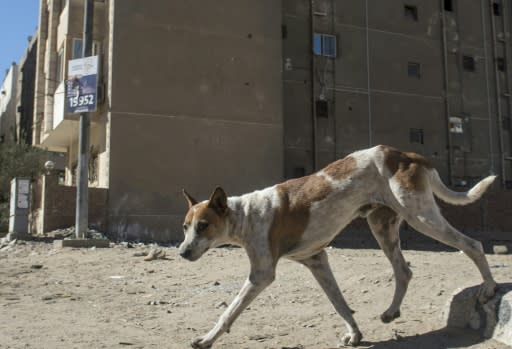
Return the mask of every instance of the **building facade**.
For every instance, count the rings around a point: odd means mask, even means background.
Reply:
[[[17,85],[18,67],[16,63],[12,63],[11,67],[6,72],[4,79],[0,88],[0,143],[12,143],[16,142],[16,103]]]
[[[95,2],[93,36],[102,67],[100,87],[104,97],[98,111],[92,115],[89,176],[91,186],[108,189],[105,230],[112,238],[131,239],[177,240],[182,238],[181,227],[185,203],[180,190],[184,187],[199,198],[207,198],[216,185],[223,185],[229,194],[238,194],[272,184],[282,179],[283,168],[281,74],[281,6],[273,1],[245,2],[234,1],[206,4],[202,1],[189,1],[185,4],[171,1],[110,0]],[[77,117],[64,113],[63,82],[67,67],[62,63],[72,58],[82,33],[83,1],[41,0],[33,140],[35,145],[67,153],[67,162],[64,183],[73,186],[76,178],[78,130]],[[36,217],[45,217],[43,205],[35,205],[40,211]],[[43,222],[36,225],[44,230],[51,228]]]
[[[32,144],[32,126],[34,111],[35,89],[35,75],[37,59],[37,35],[29,37],[27,48],[19,63],[19,69],[17,86],[16,131],[16,136],[18,143],[27,144]]]
[[[429,156],[445,180],[453,185],[467,186],[488,173],[499,174],[502,186],[511,187],[512,174],[510,126],[511,108],[510,84],[512,3],[507,0],[498,1],[480,0],[461,1],[451,0],[432,1],[418,0],[405,1],[399,0],[381,1],[283,0],[284,115],[286,175],[290,177],[310,172],[354,150],[376,144],[389,144]]]
[[[97,112],[92,114],[89,185],[107,192],[99,195],[105,208],[101,221],[92,220],[114,239],[181,240],[181,223],[186,206],[181,194],[182,188],[205,200],[216,185],[222,185],[230,195],[240,194],[290,178],[305,175],[357,149],[383,143],[429,156],[446,181],[455,186],[465,186],[490,173],[499,173],[503,189],[512,181],[510,135],[510,22],[512,7],[510,1],[469,0],[351,1],[320,0],[246,1],[228,0],[214,3],[192,0],[185,3],[163,0],[106,0],[94,2],[93,54],[100,56],[101,74],[99,86],[100,104]],[[71,187],[76,181],[78,134],[78,117],[65,113],[64,84],[68,60],[80,57],[83,26],[83,1],[42,0],[37,46],[34,116],[32,138],[35,145],[67,154],[62,183]],[[39,195],[36,217],[45,217],[44,199],[50,192]],[[52,216],[53,226],[38,222],[39,231],[58,227],[58,217]]]

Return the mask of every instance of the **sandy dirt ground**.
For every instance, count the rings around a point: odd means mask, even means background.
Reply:
[[[147,262],[139,255],[150,250],[150,246],[140,245],[130,248],[120,245],[107,249],[54,249],[50,243],[28,242],[0,252],[0,348],[88,348],[188,348],[191,340],[206,333],[213,325],[240,288],[248,272],[248,261],[242,248],[223,248],[210,251],[197,262],[189,262],[180,258],[175,247],[164,248],[167,258]],[[394,284],[390,265],[380,250],[328,248],[328,254],[335,274],[364,336],[361,348],[459,348],[500,349],[508,347],[495,341],[485,341],[469,332],[443,329],[442,311],[456,289],[481,283],[478,271],[466,256],[457,252],[435,252],[403,251],[411,265],[414,275],[401,310],[402,317],[389,324],[382,324],[379,317],[391,300]],[[234,324],[229,334],[223,334],[214,348],[278,348],[308,348],[324,349],[337,347],[340,335],[344,333],[344,325],[306,268],[294,262],[283,260],[278,265],[276,281],[258,297]],[[487,255],[497,282],[510,282],[512,277],[512,257],[508,255]]]

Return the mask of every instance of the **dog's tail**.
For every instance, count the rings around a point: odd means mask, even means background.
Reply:
[[[444,185],[439,176],[438,172],[435,170],[431,170],[429,174],[430,174],[430,180],[433,192],[440,199],[448,203],[455,205],[466,205],[474,202],[480,198],[491,184],[492,184],[496,177],[494,175],[486,177],[479,182],[468,191],[466,192],[459,192],[453,191]]]

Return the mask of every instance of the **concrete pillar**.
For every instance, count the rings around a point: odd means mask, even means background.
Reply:
[[[57,73],[56,69],[58,56],[57,53],[57,35],[60,13],[60,4],[58,4],[56,0],[50,0],[50,4],[48,20],[49,25],[48,28],[48,36],[46,42],[45,69],[45,90],[44,125],[44,132],[45,134],[49,132],[53,129],[53,114],[54,100],[53,96],[57,87]]]

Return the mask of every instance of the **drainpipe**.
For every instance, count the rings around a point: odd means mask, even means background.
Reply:
[[[453,185],[453,172],[452,165],[453,153],[452,138],[450,130],[450,117],[449,94],[448,87],[449,89],[448,72],[447,47],[446,28],[446,18],[444,10],[444,0],[440,0],[440,6],[442,33],[442,40],[443,62],[444,87],[445,93],[445,105],[446,127],[446,138],[448,147],[447,160],[449,185]]]
[[[331,114],[333,118],[334,152],[334,157],[333,161],[337,160],[338,156],[337,149],[337,128],[336,105],[336,89],[335,91],[336,83],[336,61],[337,57],[335,56],[331,62],[332,64],[331,71],[332,69],[332,83],[333,87],[332,94],[332,110]],[[335,34],[335,9],[334,0],[331,0],[330,4],[331,16],[331,33]],[[338,51],[336,47],[337,55]]]
[[[311,99],[312,133],[312,153],[313,173],[317,170],[318,166],[317,151],[317,125],[316,114],[315,91],[315,73],[316,69],[314,51],[313,52],[314,38],[314,0],[310,0],[310,63]]]
[[[368,0],[365,0],[365,11],[366,9],[365,15],[366,37],[366,55],[367,77],[368,103],[368,124],[369,132],[368,130],[369,144],[370,148],[373,144],[373,135],[372,130],[373,126],[372,111],[371,100],[370,69],[370,64],[369,41],[369,17]]]
[[[506,97],[508,101],[508,115],[509,119],[512,118],[512,97],[511,95],[512,91],[512,85],[510,73],[510,65],[509,65],[511,54],[509,37],[506,35],[507,31],[507,28],[510,28],[509,18],[506,14],[509,9],[508,6],[510,2],[502,1],[502,28],[504,36],[504,56],[505,72],[506,86],[507,90],[506,93]]]
[[[481,0],[481,11],[482,31],[484,50],[485,70],[486,84],[487,109],[489,124],[489,151],[490,155],[489,174],[495,174],[496,172],[494,159],[493,134],[493,126],[492,119],[491,100],[490,94],[489,73],[489,67],[488,69],[489,58],[487,50],[486,26],[485,15],[485,0]]]
[[[501,99],[500,101],[501,92],[497,62],[498,52],[497,54],[496,33],[495,20],[492,8],[493,4],[493,0],[489,0],[489,11],[491,19],[492,46],[493,50],[493,61],[495,84],[496,92],[496,96],[497,120],[498,124],[497,126],[499,138],[500,157],[501,175],[501,180],[502,186],[505,186],[506,178],[505,163],[504,140],[503,132],[502,127],[503,123],[501,105]]]

